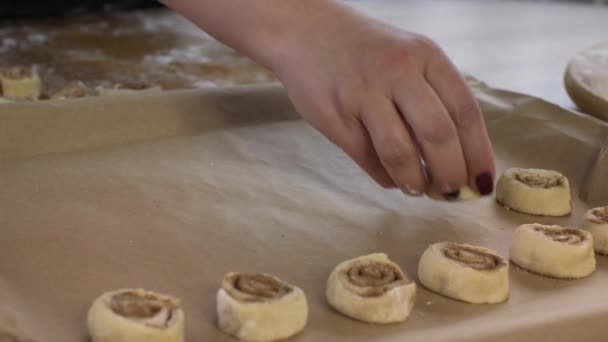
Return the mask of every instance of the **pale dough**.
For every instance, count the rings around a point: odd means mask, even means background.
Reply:
[[[219,328],[226,333],[236,337],[240,340],[257,342],[272,341],[285,339],[297,334],[303,330],[307,322],[308,308],[306,297],[303,291],[299,288],[271,275],[265,274],[237,273],[233,272],[226,275],[217,294],[217,311]]]
[[[508,263],[494,251],[480,247],[449,242],[440,242],[432,245],[427,248],[421,257],[418,268],[418,276],[420,281],[427,289],[451,298],[472,303],[500,303],[508,299],[509,293]]]
[[[465,185],[459,190],[458,197],[451,199],[446,198],[445,196],[434,187],[431,187],[427,193],[426,193],[428,197],[436,200],[445,201],[465,201],[477,199],[481,197],[478,191],[474,189],[467,185]]]
[[[92,342],[184,342],[184,314],[177,299],[169,296],[141,289],[123,289],[105,293],[96,299],[89,310],[87,320],[87,327]]]
[[[3,97],[14,100],[38,100],[40,96],[42,88],[42,83],[37,73],[32,68],[13,67],[0,70],[0,83]]]
[[[359,257],[340,263],[333,271],[327,280],[326,297],[331,306],[346,316],[359,320],[372,323],[391,323],[403,321],[408,317],[414,305],[416,289],[416,284],[405,275],[398,265],[394,263],[384,253],[376,253]]]
[[[608,206],[603,207],[599,207],[591,209],[584,214],[583,218],[582,229],[589,231],[592,234],[594,243],[594,248],[597,253],[608,255]]]
[[[552,170],[534,169],[510,168],[503,173],[498,181],[496,189],[496,201],[506,207],[522,213],[537,215],[552,216],[561,216],[568,215],[571,211],[571,197],[569,183],[568,179],[560,173]]]
[[[521,225],[515,231],[510,249],[510,257],[515,265],[538,274],[556,278],[580,278],[588,276],[595,270],[596,264],[593,247],[593,238],[591,233],[581,229],[561,227],[554,225],[544,225],[535,223]]]

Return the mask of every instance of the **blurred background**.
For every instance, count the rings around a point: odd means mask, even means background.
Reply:
[[[239,53],[219,43],[180,16],[164,8],[153,0],[52,0],[46,1],[13,0],[0,2],[0,68],[19,66],[35,69],[44,83],[42,99],[50,98],[75,82],[81,82],[88,87],[117,87],[137,90],[156,87],[165,90],[264,83],[277,81],[272,73]],[[563,87],[563,74],[569,60],[580,51],[608,39],[608,0],[349,0],[351,5],[364,12],[406,30],[426,35],[438,42],[461,70],[495,87],[514,90],[538,96],[567,107],[574,107]]]
[[[154,0],[86,0],[82,1],[76,0],[51,0],[47,1],[31,0],[12,0],[10,1],[2,1],[0,4],[0,17],[40,16],[57,15],[72,15],[87,12],[93,12],[103,10],[107,11],[124,10],[136,8],[153,7],[161,6],[158,1]],[[519,1],[554,2],[569,2],[593,4],[608,4],[608,0],[515,0]],[[479,1],[505,1],[503,0],[476,0]],[[409,1],[407,0],[391,0],[394,1]],[[423,0],[408,0],[411,1],[425,1]]]

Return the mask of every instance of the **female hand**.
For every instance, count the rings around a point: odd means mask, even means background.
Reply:
[[[320,15],[293,26],[283,47],[284,54],[271,65],[285,86],[292,101],[302,116],[343,150],[383,187],[398,187],[409,195],[419,195],[425,192],[431,184],[448,198],[457,196],[459,189],[467,183],[484,195],[492,193],[495,170],[492,149],[481,113],[469,88],[457,70],[440,48],[428,38],[402,31],[358,14],[347,8],[336,6]]]
[[[457,70],[440,48],[428,38],[403,31],[362,15],[337,1],[325,0],[222,0],[164,0],[167,4],[186,16],[221,41],[241,51],[273,70],[284,84],[295,107],[306,120],[342,149],[383,187],[397,187],[411,195],[420,195],[428,191],[430,186],[448,198],[458,198],[459,191],[466,183],[484,195],[492,193],[495,168],[492,149],[481,113],[469,88]]]

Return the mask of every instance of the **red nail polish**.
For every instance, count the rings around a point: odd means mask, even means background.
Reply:
[[[475,179],[476,184],[477,188],[481,195],[488,195],[492,193],[493,192],[494,184],[493,178],[490,172],[486,172],[477,176]]]

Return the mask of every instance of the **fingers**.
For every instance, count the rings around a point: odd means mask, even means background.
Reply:
[[[492,148],[481,112],[469,88],[457,70],[446,56],[440,53],[437,57],[433,58],[426,70],[426,79],[442,101],[454,123],[459,138],[467,168],[470,183],[475,185],[479,192],[483,195],[492,194],[495,174],[495,167]]]
[[[327,99],[323,101],[325,92],[320,88],[313,88],[313,91],[301,92],[307,96],[296,96],[298,88],[292,89],[289,94],[293,104],[299,112],[308,115],[303,115],[311,125],[323,134],[333,143],[339,147],[353,160],[376,182],[384,188],[390,188],[396,186],[382,165],[373,147],[369,134],[361,122],[353,113],[357,112],[356,106],[339,106],[334,102]]]
[[[392,178],[387,172],[381,162],[373,147],[373,145],[368,133],[362,125],[360,125],[355,129],[350,131],[349,139],[342,145],[344,150],[365,172],[381,186],[385,188],[394,188],[396,185]]]
[[[440,99],[435,92],[422,76],[414,74],[402,80],[397,84],[394,96],[395,101],[403,116],[411,128],[425,163],[430,182],[447,198],[457,198],[459,189],[467,183],[467,168],[459,138],[455,125]]]
[[[377,183],[384,188],[391,188],[396,186],[380,161],[375,151],[370,137],[366,129],[361,122],[354,117],[346,122],[337,119],[335,123],[326,122],[322,125],[316,127],[335,144],[340,147],[354,161]]]
[[[382,165],[396,186],[406,193],[413,196],[419,196],[424,193],[426,185],[425,176],[417,149],[403,121],[391,100],[380,98],[367,103],[363,108],[361,115],[361,120],[369,132],[375,150]]]

